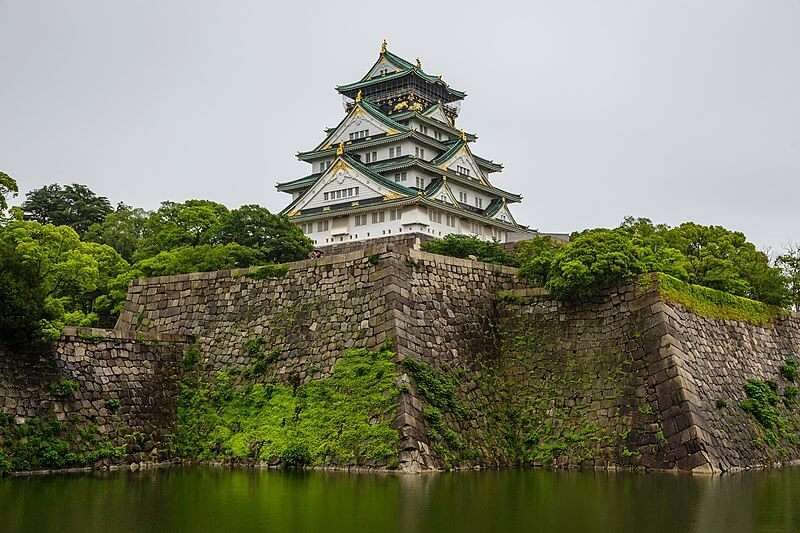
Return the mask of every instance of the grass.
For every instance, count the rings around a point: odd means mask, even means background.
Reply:
[[[182,385],[178,403],[177,429],[173,439],[173,447],[178,456],[198,460],[220,460],[265,462],[287,466],[327,465],[397,466],[398,431],[392,428],[399,390],[396,384],[397,375],[390,351],[373,352],[359,349],[345,351],[337,362],[330,377],[301,384],[298,376],[285,383],[255,383],[249,373],[243,373],[237,382],[229,372],[219,372],[214,379],[189,378]]]
[[[684,282],[666,274],[658,273],[656,277],[660,294],[668,301],[679,304],[695,314],[709,318],[743,321],[758,325],[765,325],[784,315],[785,311],[777,307],[709,288]]]

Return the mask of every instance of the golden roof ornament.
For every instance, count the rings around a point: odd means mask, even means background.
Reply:
[[[421,70],[422,68],[421,60],[418,56],[416,59],[416,68]]]
[[[383,39],[380,51],[381,54],[385,54],[387,51],[388,43],[386,39]]]
[[[358,103],[360,103],[362,99],[362,91],[363,90],[359,89],[355,98],[355,102]]]
[[[464,130],[465,129],[461,129],[461,140],[466,143],[467,141],[467,136]]]
[[[344,153],[344,142],[340,142],[337,147],[336,152],[336,156],[342,156]]]

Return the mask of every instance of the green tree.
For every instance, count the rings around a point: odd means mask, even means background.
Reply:
[[[18,192],[18,186],[15,180],[7,174],[3,172],[0,172],[0,216],[2,216],[4,212],[8,207],[7,199],[10,194],[16,196]]]
[[[109,200],[105,197],[99,196],[84,185],[74,184],[63,186],[56,184],[52,184],[33,190],[26,195],[26,199],[22,206],[26,219],[56,226],[68,226],[75,230],[79,235],[83,235],[92,224],[101,223],[112,210]]]
[[[28,326],[21,329],[28,334],[36,329],[42,337],[56,337],[64,325],[92,325],[100,319],[95,305],[98,299],[108,292],[113,280],[128,270],[128,265],[112,247],[96,243],[83,243],[73,228],[28,221],[11,221],[0,233],[4,261],[14,273],[17,283],[8,282],[5,292],[13,295],[28,294],[30,312],[22,313],[16,307],[14,312],[18,322],[25,322]]]
[[[517,260],[520,266],[520,276],[538,285],[543,285],[548,281],[550,270],[555,259],[557,252],[566,244],[550,237],[544,236],[537,236],[532,239],[523,242],[518,245],[516,250]]]
[[[578,299],[591,297],[601,290],[632,278],[637,275],[647,271],[647,265],[640,256],[641,250],[636,247],[629,235],[617,230],[598,229],[579,234],[555,255],[550,270],[546,287],[556,295],[565,299]]]
[[[306,258],[313,247],[312,241],[305,236],[298,226],[293,223],[286,217],[270,213],[267,209],[257,205],[244,205],[225,214],[222,218],[217,237],[218,241],[224,244],[235,243],[259,250],[266,261],[278,263],[301,260]]]
[[[777,258],[776,262],[776,266],[782,270],[785,277],[790,304],[796,311],[800,311],[800,245],[789,246],[784,254]]]
[[[163,202],[158,210],[151,213],[146,220],[144,230],[144,237],[140,247],[134,255],[137,260],[154,256],[160,252],[186,246],[194,246],[218,243],[220,226],[228,210],[224,205],[206,200],[189,200],[183,203]]]
[[[223,245],[209,245],[189,246],[163,251],[152,257],[139,261],[134,265],[138,275],[149,276],[171,275],[183,273],[207,271],[253,266],[264,262],[263,256],[258,250],[240,245],[235,242]]]
[[[788,296],[781,270],[770,264],[769,257],[747,240],[744,234],[726,229],[720,226],[705,226],[688,222],[666,231],[665,236],[669,245],[681,252],[686,259],[686,263],[689,282],[776,305],[785,305]]]
[[[132,261],[135,253],[141,245],[145,234],[145,225],[148,215],[146,211],[140,208],[133,208],[120,202],[114,212],[109,213],[101,223],[92,224],[84,236],[85,240],[106,244],[112,247],[127,261]]]

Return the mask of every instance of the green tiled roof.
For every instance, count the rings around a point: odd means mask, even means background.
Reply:
[[[397,121],[391,117],[385,114],[378,108],[364,99],[357,103],[335,128],[326,130],[327,134],[325,138],[315,149],[315,151],[319,150],[328,144],[328,141],[335,132],[355,111],[359,107],[363,109],[368,114],[388,127],[401,131],[401,132],[410,131],[409,127]]]
[[[381,54],[378,60],[369,70],[367,75],[371,72],[375,65],[383,58],[400,70],[395,72],[380,76],[369,78],[365,75],[362,79],[356,82],[337,86],[336,90],[341,93],[370,86],[374,84],[399,78],[410,74],[415,75],[424,81],[441,85],[453,96],[460,99],[465,97],[466,93],[452,88],[438,76],[428,74],[414,64],[387,50]]]
[[[462,140],[457,141],[452,143],[449,149],[448,149],[437,157],[431,160],[431,164],[436,165],[440,164],[446,161],[456,153],[464,146],[468,144]]]
[[[281,182],[276,185],[276,190],[283,192],[289,192],[293,190],[307,188],[313,185],[322,175],[322,173],[316,173],[303,177],[285,182]]]
[[[345,143],[345,152],[350,151],[410,138],[414,138],[419,141],[438,150],[446,150],[446,145],[431,137],[412,130],[408,130],[403,133],[389,136],[382,135],[372,139],[354,143]],[[323,157],[335,153],[336,147],[329,147],[331,148],[317,149],[305,152],[300,152],[296,154],[298,159],[306,161],[319,157]]]

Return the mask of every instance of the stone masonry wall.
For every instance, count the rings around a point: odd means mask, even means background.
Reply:
[[[689,409],[694,433],[707,451],[709,468],[714,471],[727,471],[800,459],[800,442],[783,441],[771,447],[763,441],[763,430],[740,406],[745,399],[744,385],[748,379],[771,381],[777,384],[780,395],[790,386],[794,386],[781,376],[780,367],[788,360],[800,360],[800,318],[797,314],[780,319],[764,327],[737,321],[709,319],[687,311],[679,305],[664,304],[662,320],[666,331],[661,340],[662,351],[670,355],[669,366],[663,370],[679,381],[677,386]],[[800,410],[791,401],[785,411],[787,431],[800,437]]]
[[[94,427],[102,437],[117,445],[127,443],[131,461],[149,460],[151,451],[156,455],[165,432],[174,421],[178,379],[186,343],[180,338],[138,339],[122,339],[106,331],[88,328],[68,328],[61,340],[48,353],[20,353],[0,348],[0,412],[13,417],[18,424],[34,417],[54,418],[67,425],[77,428]]]
[[[790,444],[774,451],[758,443],[760,432],[752,417],[739,408],[747,378],[778,380],[779,367],[787,358],[800,357],[800,317],[789,317],[766,327],[701,318],[663,300],[654,287],[640,284],[611,291],[594,301],[573,305],[553,300],[542,290],[522,287],[512,268],[434,255],[418,251],[418,236],[410,235],[377,241],[348,253],[288,264],[285,276],[263,277],[256,268],[136,280],[130,287],[126,305],[113,332],[69,330],[50,355],[13,354],[0,350],[0,411],[21,419],[49,412],[70,423],[93,424],[112,440],[140,434],[135,454],[149,454],[173,427],[177,389],[187,348],[199,354],[197,368],[210,374],[224,368],[247,368],[259,355],[253,345],[269,350],[270,375],[289,384],[330,376],[337,359],[347,347],[373,348],[388,342],[394,344],[402,381],[396,416],[400,468],[408,472],[453,467],[553,464],[557,466],[637,467],[717,472],[800,457],[800,450]],[[79,385],[69,397],[58,397],[53,386],[65,378]],[[111,410],[109,400],[119,400],[119,409]]]

